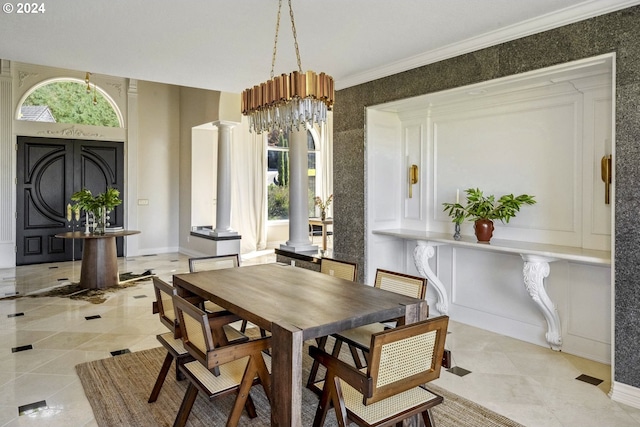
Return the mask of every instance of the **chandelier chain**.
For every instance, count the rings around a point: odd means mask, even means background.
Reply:
[[[274,40],[274,44],[272,56],[272,63],[270,76],[273,80],[274,76],[275,65],[277,54],[277,48],[279,29],[280,24],[281,10],[282,0],[279,0],[278,11],[277,15],[275,35]],[[288,0],[291,24],[295,50],[298,68],[299,72],[302,73],[301,61],[297,39],[297,34],[295,24],[294,16],[292,7],[291,0]]]
[[[274,76],[274,71],[276,59],[277,51],[277,47],[279,28],[281,12],[281,8],[282,0],[279,0],[279,4],[278,8],[276,26],[275,34],[273,51],[272,56],[272,60],[271,72],[270,74],[272,80]]]
[[[293,0],[289,0],[288,2],[289,6],[290,16],[294,41],[295,50],[297,59],[297,63],[299,70],[300,73],[302,73],[301,61],[300,57],[298,44],[297,40],[297,36],[294,18],[292,6],[291,1]]]

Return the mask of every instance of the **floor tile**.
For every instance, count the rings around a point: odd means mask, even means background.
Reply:
[[[87,301],[56,297],[26,297],[0,299],[0,426],[74,426],[97,427],[96,423],[75,370],[77,364],[112,356],[111,351],[125,349],[137,351],[160,346],[155,335],[167,331],[151,311],[151,302],[155,299],[152,282],[147,280],[108,295],[103,304],[92,304]],[[610,366],[506,337],[450,320],[446,347],[452,351],[454,365],[469,370],[470,374],[460,377],[443,370],[436,384],[528,426],[560,427],[587,426],[629,427],[640,426],[640,410],[612,401],[607,395],[611,385]],[[0,270],[0,278],[21,295],[55,287],[79,279],[80,261]],[[174,253],[118,260],[120,271],[130,271],[138,274],[150,269],[164,280],[170,281],[173,273],[188,272],[188,257]],[[47,400],[47,410],[21,417],[17,415],[18,406],[39,400]],[[275,258],[272,252],[243,257],[240,265],[273,262]],[[597,386],[575,380],[580,373],[603,379],[603,383]],[[11,354],[11,348],[31,344],[34,349]],[[16,312],[25,312],[24,316],[6,317]],[[85,316],[100,315],[96,320],[85,320]]]

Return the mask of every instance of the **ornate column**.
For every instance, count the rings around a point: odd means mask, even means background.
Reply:
[[[523,273],[525,288],[542,313],[547,322],[548,328],[545,338],[553,350],[561,350],[562,343],[561,326],[559,315],[555,306],[546,292],[544,285],[544,279],[549,276],[550,270],[549,263],[558,260],[555,258],[546,257],[534,255],[520,254],[524,261]]]
[[[0,198],[3,202],[0,211],[0,268],[8,268],[15,267],[16,256],[15,251],[16,244],[15,229],[15,194],[16,190],[15,183],[15,173],[16,159],[15,140],[13,136],[13,82],[11,68],[11,62],[0,58]]]
[[[416,248],[414,250],[414,262],[417,269],[421,275],[429,280],[429,283],[436,292],[438,299],[436,306],[437,310],[443,315],[448,314],[448,296],[444,285],[431,268],[429,264],[429,259],[435,255],[435,247],[441,244],[438,243],[418,240]]]
[[[129,78],[127,88],[127,166],[126,202],[124,212],[124,222],[125,228],[139,230],[139,223],[138,190],[139,150],[139,121],[138,80]],[[139,255],[139,239],[128,239],[124,239],[126,256],[135,256]]]
[[[289,186],[289,240],[283,245],[281,245],[281,249],[293,252],[314,252],[318,250],[317,246],[312,245],[309,237],[308,212],[308,162],[307,131],[305,127],[304,129],[298,130],[292,129],[289,135],[289,157],[290,163],[289,169],[290,173]]]
[[[228,236],[237,236],[237,232],[232,230],[230,224],[231,202],[231,130],[238,123],[225,121],[216,121],[212,124],[218,127],[218,148],[217,181],[216,226],[212,234],[217,237]]]

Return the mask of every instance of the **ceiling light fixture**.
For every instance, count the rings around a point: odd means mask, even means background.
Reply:
[[[293,127],[299,130],[301,125],[326,122],[327,114],[332,108],[334,100],[334,82],[332,77],[324,73],[317,74],[311,70],[304,72],[302,70],[291,0],[288,1],[296,56],[299,71],[294,71],[289,74],[283,74],[274,77],[274,71],[282,0],[279,0],[275,37],[272,59],[271,79],[242,92],[242,114],[248,116],[250,121],[250,130],[258,133],[275,130],[289,130]]]
[[[85,82],[87,86],[86,87],[86,92],[89,93],[91,92],[90,83],[90,77],[91,73],[90,72],[86,72],[85,78]]]

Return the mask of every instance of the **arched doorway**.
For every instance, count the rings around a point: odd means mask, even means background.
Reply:
[[[56,138],[25,136],[18,136],[17,140],[16,231],[16,265],[64,261],[81,258],[81,241],[54,238],[55,234],[83,229],[84,218],[68,214],[67,206],[73,193],[85,187],[95,194],[102,192],[109,186],[124,191],[124,143],[117,141],[101,141],[72,138]],[[107,127],[123,127],[122,116],[112,100],[94,85],[75,79],[53,79],[36,85],[24,95],[16,111],[16,120],[59,122]],[[111,215],[110,223],[115,226],[122,226],[124,221],[123,207],[119,206]],[[121,237],[117,244],[119,257],[123,252],[123,245]]]

